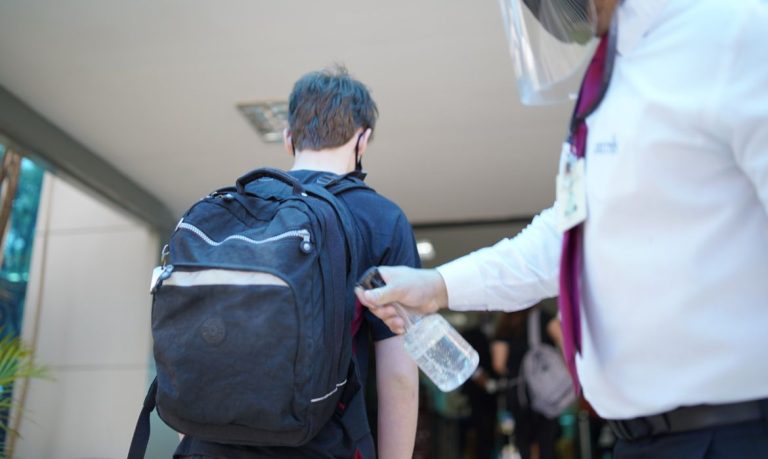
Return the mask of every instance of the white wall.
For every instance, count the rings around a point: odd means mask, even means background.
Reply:
[[[17,440],[14,457],[24,459],[125,458],[149,377],[149,359],[151,352],[149,278],[158,254],[158,236],[145,225],[60,179],[47,174],[44,182],[25,309],[23,338],[36,347],[36,360],[50,368],[54,381],[32,381],[29,385],[20,430],[22,438]]]

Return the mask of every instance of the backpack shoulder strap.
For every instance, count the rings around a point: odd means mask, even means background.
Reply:
[[[355,190],[364,190],[376,192],[364,182],[365,172],[353,171],[340,176],[330,174],[326,175],[321,175],[315,182],[331,193],[334,197],[338,197],[345,193]],[[346,221],[343,221],[345,229],[353,232],[353,241],[357,248],[355,253],[360,254],[364,245],[364,241],[362,234],[352,213],[347,207],[342,199],[336,199],[342,213],[346,213]],[[356,273],[356,270],[351,271]]]
[[[363,189],[373,191],[375,191],[364,182],[366,175],[360,172],[353,171],[340,176],[331,174],[325,175],[321,175],[315,182],[332,192],[336,196],[355,189]]]
[[[306,184],[305,188],[307,192],[329,203],[335,212],[345,232],[344,236],[346,241],[348,253],[350,257],[350,273],[357,273],[358,255],[361,251],[362,241],[359,236],[359,232],[353,216],[351,212],[343,202],[338,198],[336,193],[332,192],[325,187],[317,184]],[[351,230],[352,234],[348,234]]]
[[[127,459],[144,459],[150,435],[150,414],[154,409],[156,404],[157,384],[157,378],[155,378],[149,388],[140,414],[138,419],[130,446]]]
[[[360,254],[363,253],[364,240],[352,212],[338,195],[353,189],[371,189],[361,180],[357,179],[347,180],[347,176],[331,176],[329,182],[321,179],[326,176],[321,176],[316,183],[306,184],[305,188],[308,193],[324,200],[330,204],[339,220],[344,232],[344,238],[348,256],[348,268],[346,284],[348,288],[346,293],[345,324],[351,324],[354,316],[356,298],[352,287],[357,280],[357,274],[360,270]],[[352,384],[346,384],[342,398],[351,397],[356,391]],[[354,355],[350,352],[350,371],[357,371],[354,364]],[[349,339],[350,351],[353,337],[345,335],[345,340]]]

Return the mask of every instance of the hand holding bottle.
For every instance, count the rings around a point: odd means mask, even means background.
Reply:
[[[478,354],[454,328],[440,314],[431,314],[423,315],[416,313],[414,309],[407,308],[396,302],[391,302],[390,306],[394,312],[390,319],[399,318],[405,331],[404,342],[405,349],[427,376],[443,391],[447,392],[455,389],[471,377],[477,367],[479,360]],[[359,283],[362,288],[385,290],[386,284],[376,267],[370,269],[364,274]]]
[[[366,306],[394,332],[400,334],[405,332],[405,320],[402,312],[398,311],[394,304],[399,304],[403,311],[408,311],[423,315],[433,313],[447,306],[448,301],[446,288],[442,276],[435,270],[400,267],[383,267],[377,268],[381,282],[376,285],[372,285],[370,290],[356,289],[357,296],[361,303]]]

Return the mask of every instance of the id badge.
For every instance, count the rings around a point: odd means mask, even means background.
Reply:
[[[558,230],[564,232],[585,221],[587,216],[585,178],[585,159],[576,157],[572,152],[570,144],[566,142],[563,146],[559,173],[556,180],[556,197],[555,208],[558,219]]]

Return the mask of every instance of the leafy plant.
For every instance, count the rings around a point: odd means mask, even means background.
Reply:
[[[4,441],[0,445],[0,458],[4,458],[5,444],[12,436],[21,436],[9,424],[11,408],[22,409],[17,403],[17,399],[12,396],[12,391],[15,384],[27,378],[41,378],[50,379],[49,372],[45,366],[34,364],[32,349],[25,345],[19,337],[11,334],[4,334],[0,331],[0,372],[0,427]],[[22,413],[17,413],[18,417]]]

